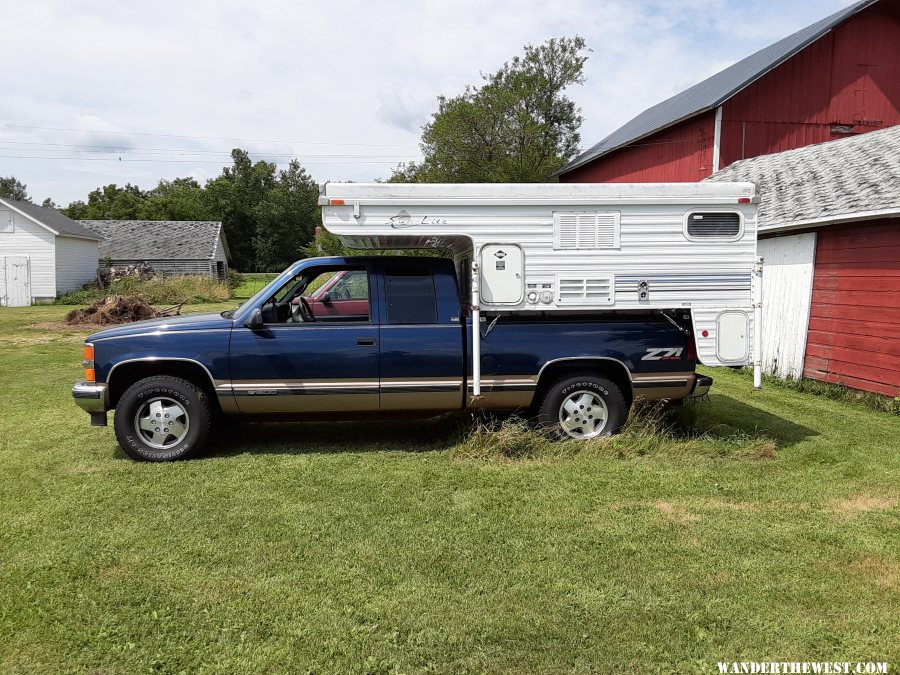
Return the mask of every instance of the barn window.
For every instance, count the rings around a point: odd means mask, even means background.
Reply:
[[[741,234],[741,218],[738,212],[692,212],[687,215],[687,222],[686,231],[688,238],[705,239],[709,238],[724,239],[735,239]]]
[[[14,225],[13,214],[11,210],[0,210],[0,233],[10,233],[14,232]]]

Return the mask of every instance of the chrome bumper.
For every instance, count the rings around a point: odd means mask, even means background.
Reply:
[[[708,376],[697,374],[695,378],[694,386],[688,398],[694,398],[701,397],[707,394],[713,383],[713,379]]]
[[[97,384],[83,381],[74,385],[71,390],[72,396],[76,404],[88,413],[105,413],[108,409],[108,397],[106,384]]]

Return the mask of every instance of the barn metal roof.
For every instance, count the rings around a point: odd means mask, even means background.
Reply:
[[[99,246],[99,257],[117,260],[210,260],[214,258],[221,234],[223,245],[227,256],[227,247],[219,221],[161,221],[139,220],[81,220],[81,224],[102,236]]]
[[[68,236],[97,240],[101,238],[97,233],[88,229],[54,209],[44,207],[29,203],[3,198],[0,202],[5,204],[27,216],[46,229],[57,235]]]
[[[680,93],[644,111],[595,145],[570,161],[553,175],[561,175],[613,151],[698,114],[711,110],[722,104],[750,84],[802,50],[850,17],[877,3],[879,0],[862,0],[811,25],[755,53]]]
[[[900,217],[900,124],[885,129],[856,136],[738,161],[710,176],[707,181],[751,181],[757,183],[760,200],[758,220],[760,230],[779,231],[885,217]]]

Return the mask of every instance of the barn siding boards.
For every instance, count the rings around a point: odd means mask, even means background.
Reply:
[[[58,294],[79,289],[84,285],[95,281],[98,262],[98,248],[97,241],[60,236],[56,238],[56,290]]]
[[[889,396],[900,396],[900,343],[897,339],[900,329],[900,218],[824,229],[819,232],[804,373],[806,377],[841,384]]]
[[[765,258],[762,289],[762,365],[765,372],[785,378],[798,378],[803,374],[804,352],[810,314],[814,259],[816,246],[816,233],[801,234],[760,240],[758,244],[758,253]]]
[[[895,13],[880,3],[858,14],[749,86],[723,104],[721,167],[738,160],[782,151],[846,137],[848,133],[835,133],[834,128],[844,125],[851,134],[865,133],[900,123],[900,23]]]
[[[680,145],[698,154],[709,169],[700,179],[738,160],[769,154],[868,132],[900,124],[900,0],[857,3],[774,44],[641,113],[558,171],[561,181],[662,182],[696,180],[696,164],[672,147],[653,150],[653,146]],[[709,119],[714,120],[717,106],[722,112],[718,167],[696,144],[697,138],[688,132],[699,119],[705,129]]]
[[[694,182],[702,180],[712,173],[713,149],[715,130],[715,112],[711,111],[657,133],[651,137],[627,146],[597,160],[560,176],[561,182]]]

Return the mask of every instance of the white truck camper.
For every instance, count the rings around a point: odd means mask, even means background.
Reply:
[[[468,279],[471,298],[474,395],[480,394],[480,315],[630,312],[687,312],[691,314],[698,360],[706,366],[754,366],[754,387],[761,386],[760,332],[762,261],[757,258],[757,193],[753,183],[591,184],[396,184],[328,183],[321,201],[324,227],[349,247],[364,249],[437,248],[452,251],[460,280]]]

